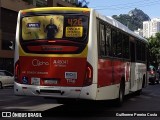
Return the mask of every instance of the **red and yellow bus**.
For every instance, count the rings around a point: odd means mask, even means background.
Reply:
[[[49,7],[45,8],[38,8],[22,10],[19,12],[18,17],[16,33],[15,54],[15,73],[14,94],[19,95],[51,97],[58,99],[63,99],[67,98],[74,99],[103,100],[108,100],[117,99],[117,103],[122,103],[124,95],[126,95],[132,92],[141,92],[142,88],[147,85],[146,68],[147,61],[146,58],[147,40],[131,31],[125,26],[110,17],[107,17],[100,14],[93,9],[87,8],[56,7],[55,7]]]

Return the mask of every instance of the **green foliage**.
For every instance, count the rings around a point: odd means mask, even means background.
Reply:
[[[148,39],[149,44],[148,49],[149,49],[148,54],[149,58],[148,56],[149,63],[155,66],[158,66],[159,64],[159,60],[157,59],[159,55],[160,57],[160,31],[158,34],[157,32],[154,38],[153,36],[149,38]]]
[[[79,7],[88,8],[88,4],[90,3],[85,0],[81,0],[81,2],[80,0],[76,6],[77,7]]]

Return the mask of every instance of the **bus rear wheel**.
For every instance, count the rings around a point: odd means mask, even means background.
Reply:
[[[3,89],[2,82],[0,82],[0,89]]]
[[[122,106],[124,99],[124,95],[125,87],[123,81],[120,85],[119,94],[119,96],[116,100],[116,106],[118,107]]]
[[[141,89],[137,91],[136,90],[136,95],[139,95],[137,96],[141,95],[142,91],[142,89]]]

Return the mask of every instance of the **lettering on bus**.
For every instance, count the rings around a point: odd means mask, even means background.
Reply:
[[[69,19],[67,20],[69,21],[67,21],[70,26],[82,26],[82,18],[72,18],[74,19],[71,18]]]
[[[62,51],[62,48],[56,47],[52,47],[48,46],[46,47],[42,47],[42,50],[47,51],[51,51],[49,50],[56,51]]]
[[[66,37],[82,37],[83,31],[83,27],[66,27]]]
[[[32,64],[34,66],[44,66],[42,65],[48,66],[49,64],[49,62],[43,61],[41,61],[37,59],[33,59]]]
[[[40,28],[40,23],[28,23],[27,26],[27,28]]]
[[[68,60],[53,60],[53,63],[55,67],[66,67],[67,63],[68,65]]]
[[[48,72],[44,71],[27,71],[27,74],[33,74],[31,75],[35,74],[40,75],[45,75],[50,74]]]
[[[66,79],[67,81],[67,83],[72,83],[73,84],[77,81],[74,79]]]
[[[77,76],[77,72],[65,72],[65,78],[67,81],[67,83],[72,83],[72,84],[76,82]]]

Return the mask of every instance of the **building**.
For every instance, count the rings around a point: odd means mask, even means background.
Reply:
[[[29,4],[34,4],[32,5],[40,7],[47,6],[47,0],[30,0],[31,3]]]
[[[78,4],[78,0],[61,0],[67,2],[74,4]]]
[[[16,29],[17,19],[18,11],[22,9],[34,8],[37,6],[56,6],[75,6],[70,3],[71,2],[75,2],[70,0],[68,3],[68,1],[56,0],[28,0],[29,1],[27,2],[23,2],[27,0],[0,0],[0,69],[5,69],[13,73],[14,51],[14,45]],[[75,1],[76,3],[76,0]]]
[[[151,21],[144,21],[143,24],[143,37],[150,38],[148,37],[154,36],[156,36],[154,35],[158,32],[160,32],[160,18],[153,18],[155,19],[151,19]]]
[[[139,28],[137,29],[139,30],[135,30],[134,33],[139,34],[137,35],[143,36],[143,30]]]

